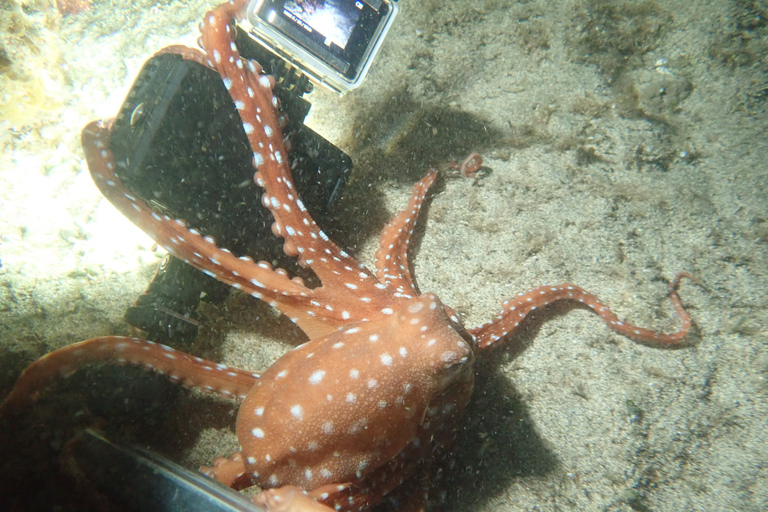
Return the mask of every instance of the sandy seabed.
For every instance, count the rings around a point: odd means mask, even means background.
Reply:
[[[312,94],[311,126],[351,154],[356,166],[331,236],[370,266],[381,226],[407,201],[411,186],[431,164],[460,159],[475,150],[485,157],[485,168],[474,181],[446,173],[432,200],[412,261],[420,290],[435,292],[472,327],[491,319],[505,299],[536,285],[571,281],[595,293],[621,317],[642,326],[673,331],[677,320],[665,296],[667,283],[679,270],[693,273],[705,286],[685,282],[679,292],[696,325],[693,346],[675,351],[647,348],[615,334],[588,310],[561,308],[544,311],[505,347],[483,356],[475,397],[466,415],[447,494],[447,510],[756,511],[768,509],[768,295],[768,63],[768,5],[755,1],[431,1],[402,0],[400,15],[364,87],[340,99],[321,91]],[[139,67],[152,52],[172,43],[194,44],[199,20],[211,3],[95,0],[91,10],[64,16],[38,6],[26,9],[32,25],[54,49],[62,80],[46,85],[53,99],[23,121],[0,119],[0,259],[0,397],[29,362],[58,347],[100,335],[129,333],[121,315],[148,283],[160,256],[150,240],[117,213],[92,184],[79,145],[79,131],[89,120],[114,116]],[[82,413],[84,399],[95,418],[113,414],[95,409],[94,402],[123,404],[110,420],[124,437],[147,444],[192,468],[235,450],[234,404],[177,390],[139,372],[125,369],[75,377],[58,392],[67,397],[46,420],[52,424]],[[234,294],[224,305],[203,307],[201,334],[187,351],[231,365],[259,372],[302,338],[296,329],[252,298]],[[33,479],[12,494],[35,495],[34,507],[55,509],[57,492],[47,478]],[[63,440],[44,429],[33,440],[54,450]]]

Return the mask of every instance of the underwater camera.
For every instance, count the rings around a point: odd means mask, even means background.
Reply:
[[[254,182],[253,154],[234,104],[218,72],[178,55],[161,53],[148,60],[140,71],[113,124],[110,147],[113,151],[118,175],[126,187],[158,211],[181,220],[235,254],[270,261],[282,258],[282,242],[271,234],[272,215],[261,204],[262,191]],[[398,9],[391,0],[252,0],[247,11],[247,22],[237,26],[236,46],[243,57],[255,60],[276,80],[274,91],[288,124],[282,128],[288,143],[290,165],[297,190],[313,218],[325,229],[353,165],[349,156],[302,123],[312,106],[304,97],[317,84],[341,95],[361,84]],[[182,341],[194,339],[198,328],[197,308],[201,299],[214,303],[222,302],[232,289],[170,255],[162,261],[149,287],[126,312],[126,321],[155,341]]]

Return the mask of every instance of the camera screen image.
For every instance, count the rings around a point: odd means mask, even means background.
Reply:
[[[318,82],[328,85],[338,92],[357,87],[364,76],[397,10],[396,4],[389,0],[252,0],[248,10],[249,31],[259,42],[300,67]]]
[[[360,16],[363,5],[360,1],[340,0],[290,0],[284,3],[284,14],[309,32],[313,30],[325,36],[325,46],[335,44],[341,48],[345,48]]]

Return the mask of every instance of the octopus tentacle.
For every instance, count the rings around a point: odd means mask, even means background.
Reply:
[[[212,276],[228,284],[268,303],[285,314],[299,325],[310,336],[319,332],[323,333],[337,329],[336,322],[324,323],[327,309],[312,304],[313,290],[305,286],[299,281],[290,279],[284,271],[275,270],[266,262],[255,263],[249,257],[237,257],[225,249],[219,248],[213,239],[187,227],[185,223],[157,213],[126,189],[114,172],[113,156],[109,146],[109,131],[103,123],[93,121],[83,130],[82,140],[87,162],[95,183],[102,193],[116,208],[173,255]],[[314,315],[306,315],[307,311],[314,311]],[[338,322],[344,322],[344,318],[338,318]]]
[[[254,497],[254,502],[259,505],[263,506],[268,512],[332,512],[335,510],[317,502],[309,493],[295,486],[288,485],[280,488],[266,490]]]
[[[423,203],[429,189],[434,183],[437,177],[437,171],[431,169],[414,187],[409,203],[405,210],[398,213],[387,225],[382,232],[375,258],[375,265],[377,269],[377,276],[380,281],[395,288],[396,292],[408,296],[414,296],[418,294],[413,281],[409,267],[408,258],[408,249],[411,237]]]
[[[168,54],[173,54],[181,56],[185,59],[194,61],[215,71],[215,68],[208,59],[207,55],[197,49],[188,47],[184,45],[171,45],[156,52],[155,55]]]
[[[220,457],[213,460],[212,466],[201,466],[200,471],[206,475],[215,479],[223,484],[236,490],[241,490],[253,485],[249,477],[245,474],[246,470],[243,456],[241,451],[238,451],[228,458]]]
[[[691,318],[683,307],[677,292],[681,279],[686,278],[697,281],[692,275],[681,271],[669,285],[669,296],[680,319],[682,326],[676,333],[668,334],[632,325],[621,320],[602,302],[593,294],[580,287],[567,283],[556,286],[542,286],[520,294],[516,297],[503,303],[503,310],[494,320],[468,331],[476,337],[480,348],[488,348],[513,333],[525,317],[534,310],[561,300],[572,300],[584,304],[595,312],[614,331],[640,343],[655,346],[680,347],[691,327]]]
[[[225,249],[218,247],[212,238],[203,236],[195,230],[188,228],[184,222],[157,213],[126,189],[114,172],[113,154],[109,149],[109,132],[102,122],[92,122],[84,130],[82,136],[86,159],[94,181],[104,196],[122,213],[173,255],[213,277],[268,303],[290,318],[310,337],[326,334],[335,330],[349,321],[344,308],[328,309],[329,304],[315,299],[317,289],[313,290],[303,285],[300,279],[290,279],[285,271],[273,268],[266,262],[255,263],[247,256],[237,257]]]
[[[257,374],[215,363],[174,350],[168,346],[134,338],[115,336],[107,336],[88,340],[65,347],[50,353],[37,360],[22,373],[11,392],[0,405],[0,417],[16,413],[39,398],[41,391],[63,377],[94,363],[116,363],[137,365],[166,376],[188,388],[200,388],[226,396],[242,399],[260,378]]]
[[[92,122],[83,130],[82,141],[87,162],[95,183],[105,197],[120,211],[173,255],[205,271],[211,267],[219,269],[215,272],[216,276],[232,286],[252,294],[259,293],[268,300],[281,295],[300,295],[310,293],[309,289],[270,269],[261,267],[255,264],[249,258],[239,258],[217,246],[211,237],[207,238],[188,228],[184,222],[154,212],[142,201],[137,198],[126,189],[114,172],[114,158],[109,146],[109,131],[101,122]]]
[[[248,257],[236,257],[228,251],[217,246],[214,240],[188,228],[184,222],[157,213],[125,188],[115,173],[114,157],[109,147],[109,127],[101,122],[92,122],[83,130],[82,141],[87,162],[95,183],[105,197],[127,217],[173,255],[214,277],[257,298],[264,300],[290,318],[310,337],[320,336],[336,330],[350,321],[361,320],[373,315],[376,311],[361,311],[358,306],[367,304],[379,310],[386,309],[388,303],[386,295],[367,294],[363,296],[339,298],[334,288],[328,289],[318,288],[313,290],[304,286],[299,279],[290,279],[285,272],[279,269],[274,270],[265,262],[255,263]],[[360,269],[359,274],[368,278],[371,274]],[[180,51],[189,50],[193,55],[200,52],[182,47]]]
[[[386,302],[390,295],[372,273],[332,242],[313,220],[296,192],[288,164],[288,156],[279,125],[276,110],[277,101],[271,90],[275,80],[265,75],[259,75],[260,70],[250,61],[242,59],[235,45],[231,20],[237,13],[234,7],[226,4],[206,14],[204,21],[202,42],[207,55],[219,72],[238,110],[244,129],[254,153],[253,164],[258,171],[253,178],[266,190],[262,202],[272,213],[275,219],[272,232],[285,239],[284,248],[286,254],[297,257],[300,265],[310,267],[324,284],[340,282],[350,284],[349,293],[342,297],[335,294],[333,309],[353,310],[352,306],[369,310],[362,316],[371,315],[376,311],[360,298],[376,299],[376,304]],[[330,300],[331,294],[317,294],[315,300]]]

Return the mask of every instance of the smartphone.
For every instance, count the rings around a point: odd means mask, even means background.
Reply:
[[[115,157],[116,173],[128,189],[160,212],[187,222],[190,227],[215,239],[218,246],[229,250],[237,256],[248,255],[254,259],[271,261],[283,257],[282,244],[271,232],[272,215],[261,204],[262,189],[255,184],[251,149],[235,106],[218,73],[197,63],[173,54],[159,54],[147,61],[139,73],[113,124],[110,145]],[[351,158],[302,123],[311,105],[301,96],[310,88],[297,74],[294,81],[284,75],[275,89],[289,120],[284,132],[290,141],[289,159],[296,188],[311,215],[322,228],[327,222],[352,168]],[[146,332],[150,339],[169,340],[175,337],[192,338],[197,330],[196,308],[201,297],[216,303],[228,295],[230,289],[173,257],[160,266],[150,287],[129,310],[126,318],[130,324]],[[241,53],[262,52],[256,57],[266,68],[281,61],[274,56],[264,55],[265,49],[244,43]]]

